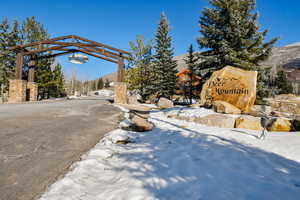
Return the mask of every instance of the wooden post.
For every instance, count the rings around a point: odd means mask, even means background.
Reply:
[[[125,66],[124,59],[121,55],[120,53],[120,56],[118,60],[118,73],[117,82],[124,82],[125,80]]]
[[[16,68],[15,75],[16,79],[21,80],[22,80],[22,76],[23,64],[23,55],[22,53],[18,53],[16,57]]]
[[[35,69],[36,61],[34,60],[30,60],[29,65],[28,63],[29,67],[28,80],[28,82],[34,82],[35,76]]]
[[[34,82],[34,78],[35,72],[34,66],[30,66],[32,67],[29,67],[28,80],[28,82]]]

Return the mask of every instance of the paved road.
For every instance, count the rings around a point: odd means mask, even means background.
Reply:
[[[36,198],[43,193],[44,190],[60,176],[62,176],[73,162],[79,160],[80,156],[91,148],[102,138],[104,134],[116,128],[121,115],[120,111],[116,108],[102,100],[98,99],[86,99],[82,100],[73,100],[44,104],[0,105],[0,200],[31,200]]]

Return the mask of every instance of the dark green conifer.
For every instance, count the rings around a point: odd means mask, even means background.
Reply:
[[[170,28],[168,20],[165,14],[163,12],[160,17],[160,21],[155,38],[156,43],[154,47],[155,51],[154,60],[154,77],[152,81],[153,89],[153,94],[157,94],[159,97],[163,97],[170,98],[175,93],[176,85],[176,78],[177,68],[176,70],[177,64],[173,59],[173,54],[174,56],[172,45],[172,39],[170,35]]]

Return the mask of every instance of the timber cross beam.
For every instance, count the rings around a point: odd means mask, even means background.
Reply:
[[[100,43],[81,37],[74,35],[68,35],[44,40],[22,45],[20,45],[10,48],[10,50],[17,52],[16,61],[16,79],[22,79],[22,75],[24,60],[24,56],[29,56],[32,64],[29,67],[28,82],[34,82],[34,65],[35,61],[42,59],[46,59],[50,58],[69,54],[79,52],[95,57],[111,62],[118,64],[118,82],[123,82],[125,74],[125,65],[124,60],[129,58],[130,54],[129,52]]]

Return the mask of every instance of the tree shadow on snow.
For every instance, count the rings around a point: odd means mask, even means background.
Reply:
[[[120,169],[115,168],[114,170],[126,170],[135,178],[143,182],[143,187],[156,198],[162,200],[193,200],[218,199],[300,199],[300,163],[283,157],[274,153],[269,152],[228,139],[215,135],[209,135],[188,129],[169,122],[163,121],[177,127],[177,130],[167,130],[156,128],[153,131],[145,133],[137,133],[136,144],[142,144],[146,142],[147,152],[135,152],[121,153],[117,155],[127,163],[140,163],[139,167],[129,167],[134,165],[129,165],[124,168]],[[185,131],[189,131],[193,136],[185,136]]]

